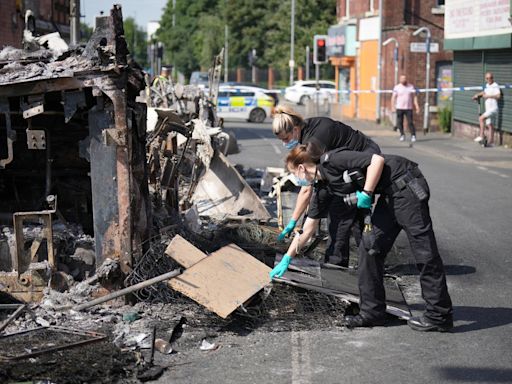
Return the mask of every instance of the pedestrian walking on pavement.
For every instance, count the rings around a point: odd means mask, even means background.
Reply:
[[[417,114],[419,114],[420,110],[418,102],[417,92],[414,86],[407,81],[407,77],[405,75],[401,75],[399,84],[394,86],[392,96],[391,103],[393,112],[396,112],[397,118],[397,126],[400,133],[400,141],[405,141],[405,135],[403,126],[404,116],[407,118],[407,122],[411,135],[411,142],[416,142],[416,132],[413,120],[413,105]]]
[[[361,132],[341,122],[325,117],[316,117],[305,119],[291,108],[284,106],[278,106],[275,111],[272,126],[273,132],[283,143],[286,149],[290,150],[301,144],[313,142],[325,151],[343,147],[353,151],[361,151],[371,153],[381,153],[380,148],[375,142]],[[360,232],[356,217],[357,211],[354,207],[348,209],[341,198],[334,198],[331,203],[328,219],[329,245],[326,251],[326,261],[346,267],[349,265],[349,241],[351,228],[355,229],[356,244],[360,238]],[[311,196],[312,190],[311,186],[307,185],[301,187],[291,219],[279,236],[278,240],[283,240],[285,236],[292,232],[300,218],[306,210]]]
[[[494,80],[493,74],[488,71],[485,75],[486,84],[484,90],[474,95],[472,99],[479,102],[481,97],[483,97],[485,101],[485,112],[479,116],[479,125],[480,129],[479,136],[474,139],[474,141],[479,143],[484,142],[485,145],[492,146],[494,141],[494,128],[496,124],[496,120],[498,113],[498,101],[501,97],[501,91],[499,85]],[[486,141],[485,128],[489,128],[489,136]]]
[[[295,147],[288,155],[286,161],[288,169],[302,182],[313,186],[314,190],[311,200],[309,214],[301,234],[295,237],[286,253],[280,262],[270,273],[271,279],[275,276],[280,277],[285,273],[293,257],[303,248],[315,232],[321,217],[325,217],[329,209],[330,201],[338,192],[340,176],[347,170],[361,169],[366,175],[362,189],[356,192],[357,208],[370,210],[374,193],[381,194],[371,217],[373,241],[369,243],[361,242],[359,249],[359,263],[358,272],[360,300],[360,313],[354,316],[345,316],[345,324],[349,327],[370,327],[384,324],[386,307],[384,284],[384,265],[385,259],[399,233],[403,229],[407,235],[419,273],[422,295],[426,303],[426,310],[422,316],[409,319],[408,323],[411,328],[420,331],[449,331],[453,326],[451,299],[448,292],[444,267],[437,246],[429,211],[428,201],[430,196],[429,187],[417,164],[401,156],[364,153],[345,150],[341,148],[323,154],[312,144]]]

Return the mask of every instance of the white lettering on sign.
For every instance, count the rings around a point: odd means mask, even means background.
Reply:
[[[445,9],[445,38],[450,39],[470,37],[487,36],[512,33],[512,26],[509,20],[511,7],[510,0],[451,0],[446,2]]]
[[[426,52],[426,43],[424,42],[412,42],[414,43],[410,43],[410,52]],[[430,51],[431,53],[435,53],[439,52],[439,44],[437,43],[430,43]]]

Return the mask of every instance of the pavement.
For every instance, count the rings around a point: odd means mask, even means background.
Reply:
[[[512,169],[512,149],[504,146],[487,147],[485,148],[469,139],[456,137],[449,133],[434,132],[424,135],[422,131],[418,129],[417,136],[417,140],[414,144],[414,149],[436,156],[457,162],[473,164],[483,167],[492,167],[504,169]],[[408,147],[409,145],[410,135],[406,135],[406,142],[399,142],[399,136],[398,132],[393,131],[391,127],[364,120],[352,119],[342,121],[346,124],[349,125],[355,129],[359,130],[371,137],[380,138],[377,140],[393,146]]]

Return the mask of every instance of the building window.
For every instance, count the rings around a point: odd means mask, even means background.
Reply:
[[[445,3],[445,0],[438,0],[436,1],[437,7],[444,7]]]

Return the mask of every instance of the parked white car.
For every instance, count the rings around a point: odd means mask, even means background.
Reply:
[[[274,104],[274,99],[265,93],[261,88],[246,86],[220,86],[218,95],[217,110],[218,116],[226,120],[233,119],[243,119],[252,122],[262,123],[265,119],[271,115]]]
[[[317,87],[316,81],[313,80],[309,81],[296,81],[292,86],[285,88],[285,99],[291,102],[302,105],[316,97]],[[318,95],[321,102],[322,101],[327,98],[331,102],[335,101],[336,91],[336,87],[334,82],[322,80],[319,83]]]

